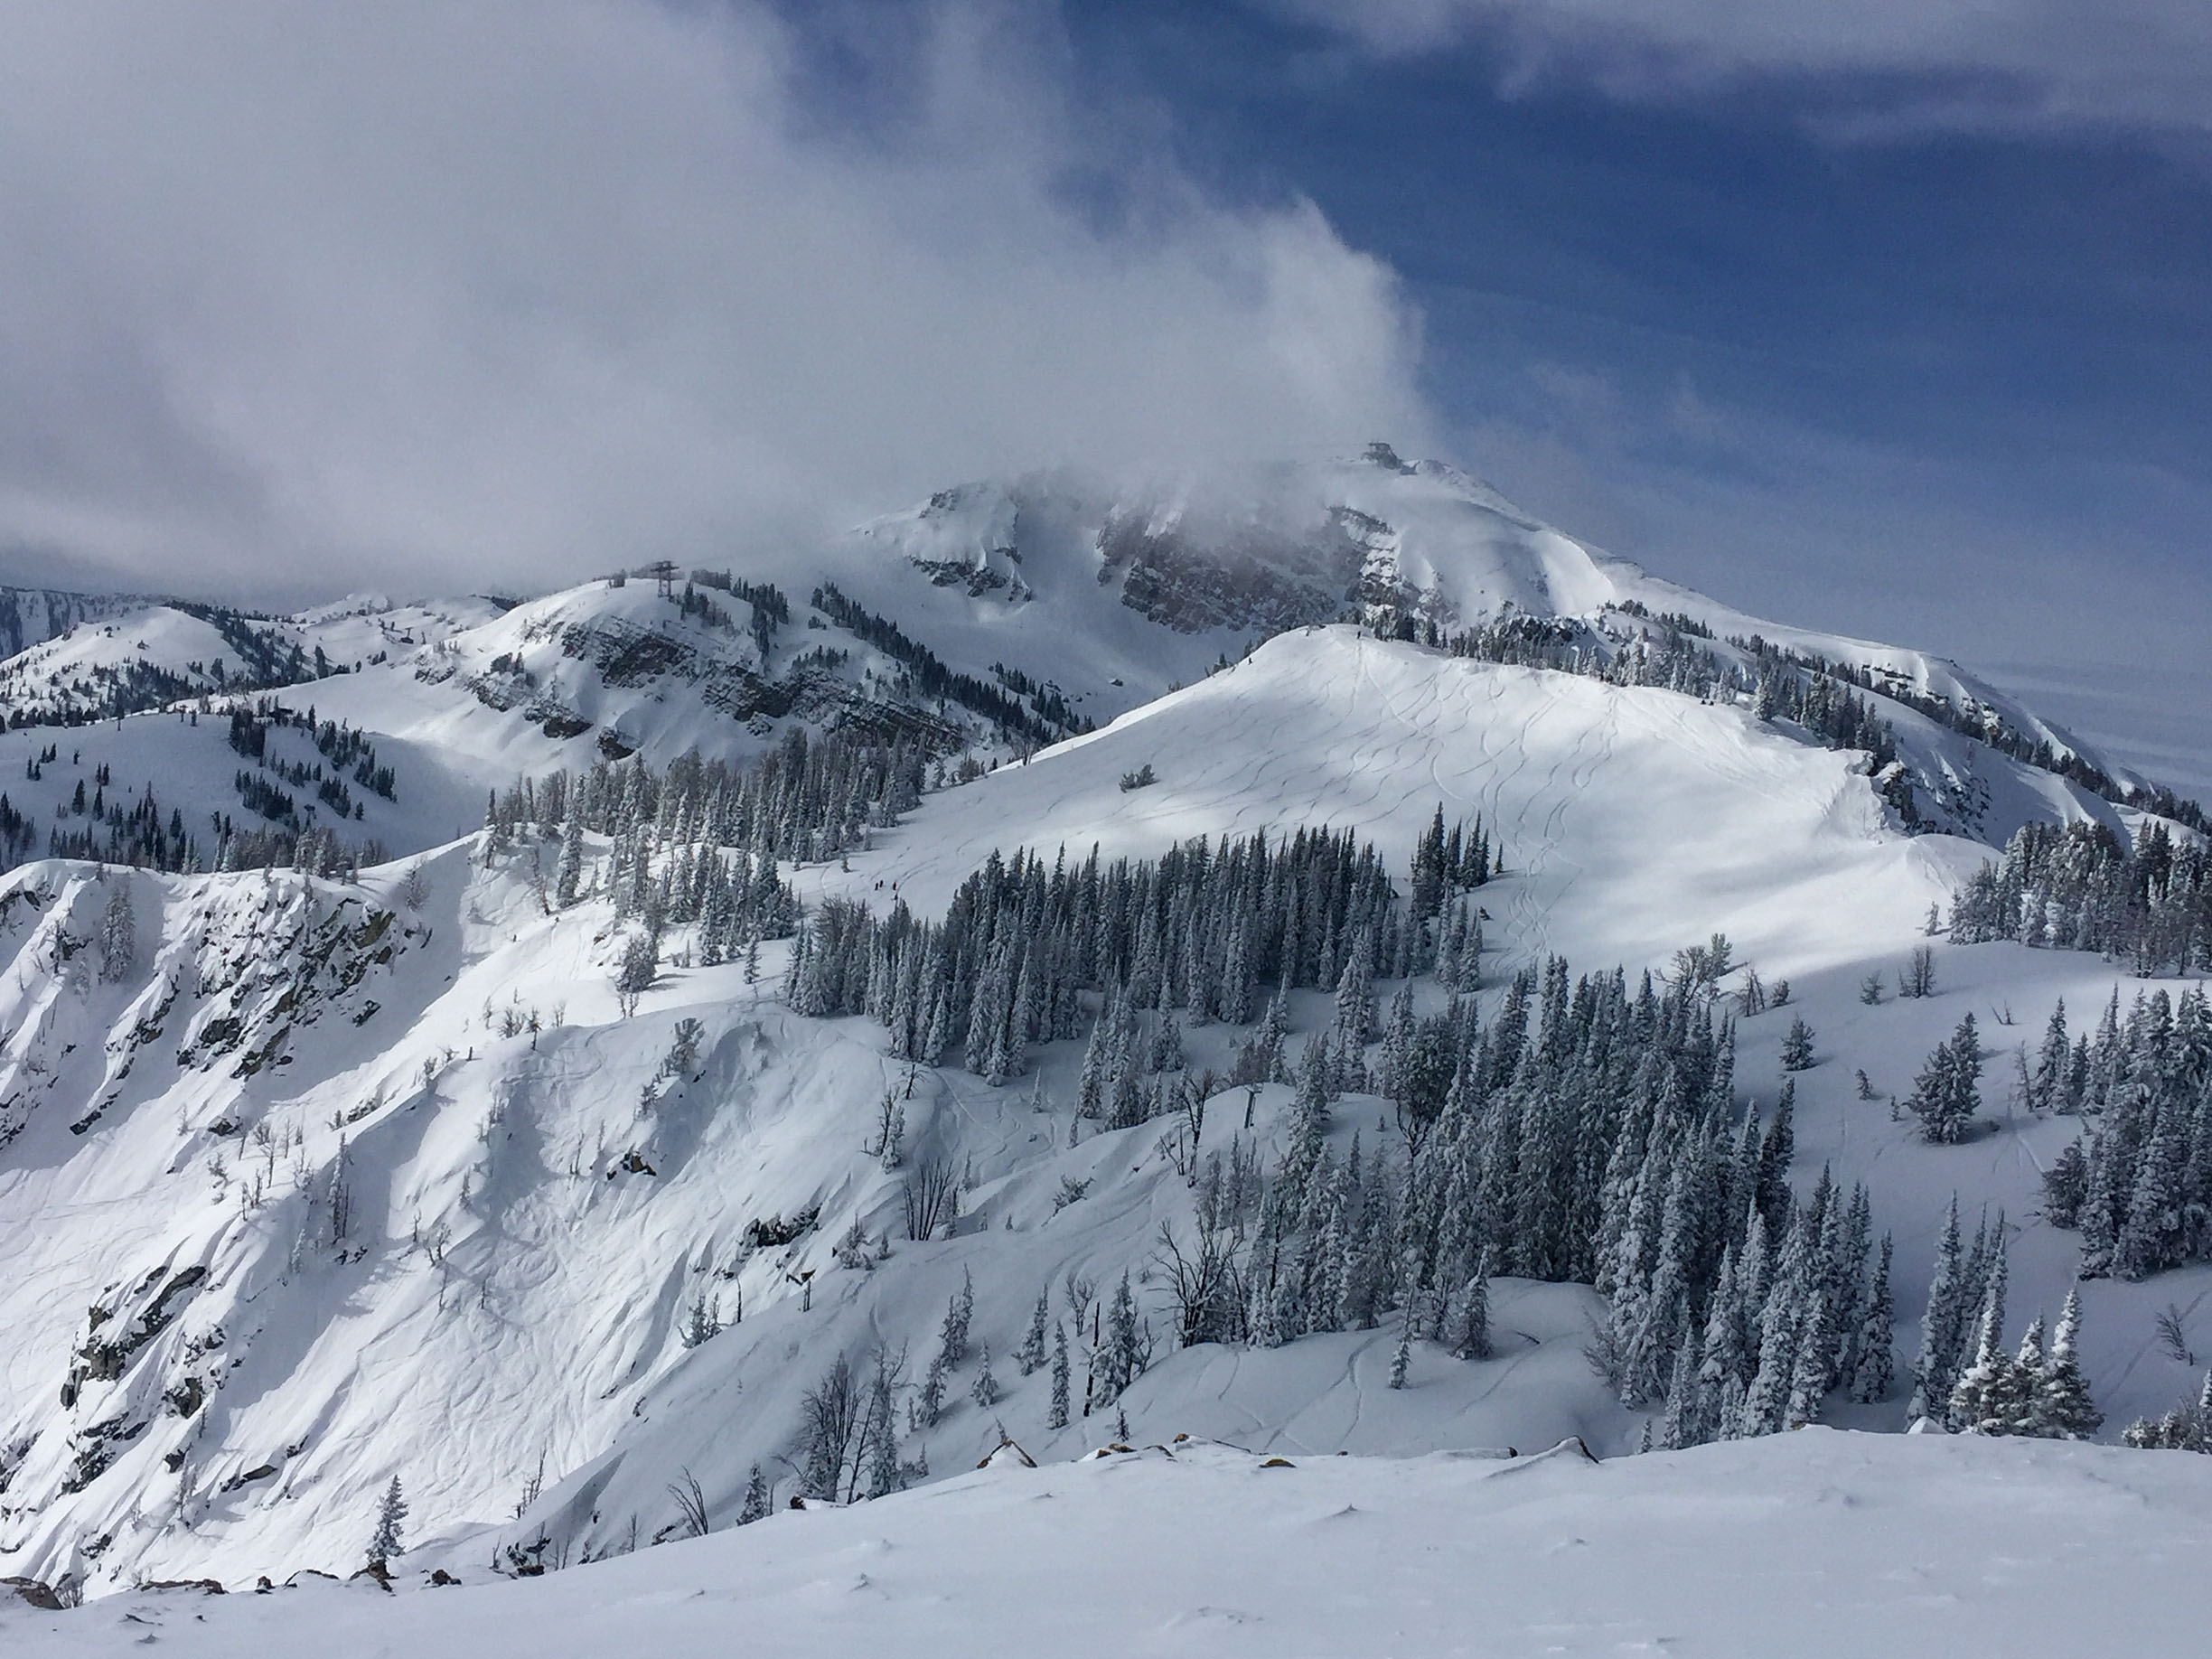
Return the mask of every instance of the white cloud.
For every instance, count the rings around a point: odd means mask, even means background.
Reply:
[[[663,551],[721,558],[975,473],[1076,456],[1102,463],[1298,452],[1429,428],[1412,379],[1419,331],[1387,267],[1346,247],[1310,206],[1231,207],[1204,198],[1145,140],[1142,123],[1079,105],[1051,39],[992,10],[950,5],[923,19],[897,111],[855,131],[800,71],[793,41],[764,8],[607,0],[342,6],[241,0],[175,8],[60,0],[10,7],[0,25],[0,541],[122,562],[152,582],[272,581],[293,586],[541,580]]]
[[[1328,27],[1385,56],[1429,52],[1479,34],[1506,48],[1509,83],[1558,77],[1584,80],[1621,98],[1672,100],[1744,83],[1816,78],[1851,83],[1801,91],[1809,120],[1847,136],[1931,127],[2138,125],[2204,132],[2212,128],[2212,8],[2199,0],[1265,0],[1272,8]]]

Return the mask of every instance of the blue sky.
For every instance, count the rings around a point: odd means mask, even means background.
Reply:
[[[2109,736],[2137,721],[2136,753],[2205,785],[2212,689],[2212,177],[2203,135],[2180,119],[1930,121],[1842,136],[1852,111],[1899,108],[1959,70],[1790,65],[1687,90],[1609,90],[1570,65],[1519,80],[1512,44],[1478,27],[1401,52],[1373,53],[1330,28],[1252,8],[1126,4],[1084,7],[1072,24],[1084,73],[1158,99],[1187,165],[1224,192],[1306,193],[1351,244],[1389,260],[1423,316],[1422,384],[1462,457],[1532,510],[1677,577],[1771,615],[1943,647],[2011,675]]]
[[[1466,464],[1561,527],[1760,614],[1939,649],[2034,686],[2040,701],[2151,767],[2212,794],[2212,6],[2189,0],[402,0],[344,8],[303,0],[23,0],[0,11],[0,576],[300,599],[345,587],[541,586],[647,556],[731,559],[906,503],[949,482],[1071,459],[1106,468],[1346,450],[1374,436]]]

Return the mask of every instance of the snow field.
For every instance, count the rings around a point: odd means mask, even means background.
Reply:
[[[211,1598],[192,1590],[127,1594],[66,1614],[0,1607],[0,1638],[26,1659],[83,1659],[146,1645],[179,1654],[411,1653],[430,1659],[643,1653],[667,1655],[854,1651],[939,1656],[1051,1649],[1074,1659],[1138,1652],[1226,1655],[1757,1654],[1795,1659],[1938,1653],[2028,1659],[2114,1651],[2175,1655],[2199,1651],[2212,1590],[2198,1566],[2212,1542],[2212,1465],[2201,1457],[2039,1443],[1855,1435],[1813,1428],[1790,1435],[1593,1465],[1570,1449],[1518,1459],[1319,1457],[1274,1465],[1245,1449],[1200,1440],[1030,1469],[1005,1464],[851,1509],[781,1513],[746,1528],[516,1584],[464,1572],[461,1589],[426,1592],[410,1569],[395,1596],[358,1582]]]

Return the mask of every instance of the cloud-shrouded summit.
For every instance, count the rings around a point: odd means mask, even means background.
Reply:
[[[163,586],[326,590],[332,560],[380,582],[530,582],[651,554],[718,555],[816,530],[987,465],[1301,453],[1372,430],[1413,435],[1429,424],[1412,382],[1419,329],[1387,267],[1351,248],[1305,202],[1222,204],[1176,168],[1136,112],[1089,105],[1049,27],[975,7],[905,17],[883,106],[822,96],[815,48],[765,6],[680,8],[609,0],[355,12],[243,0],[185,12],[97,5],[14,7],[0,40],[0,547]]]

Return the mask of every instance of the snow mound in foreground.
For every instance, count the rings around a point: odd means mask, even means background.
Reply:
[[[119,1596],[75,1613],[0,1610],[0,1644],[23,1659],[101,1654],[157,1641],[173,1654],[409,1653],[419,1659],[632,1653],[667,1655],[838,1651],[925,1655],[1028,1652],[1048,1636],[1064,1658],[1158,1651],[1213,1654],[1677,1652],[1732,1654],[2004,1654],[2014,1659],[2108,1651],[2118,1629],[2143,1654],[2198,1652],[2212,1607],[2212,1581],[2183,1567],[2212,1546],[2212,1459],[2079,1445],[1876,1436],[1812,1430],[1595,1465],[1570,1450],[1543,1457],[1281,1460],[1199,1441],[1026,1469],[1013,1457],[940,1486],[839,1511],[781,1512],[759,1524],[523,1583],[466,1575],[458,1591],[384,1594],[364,1581],[220,1599],[181,1590]]]

